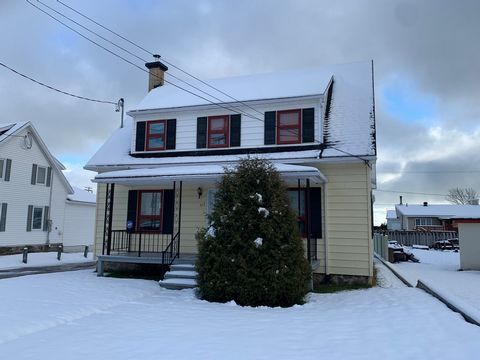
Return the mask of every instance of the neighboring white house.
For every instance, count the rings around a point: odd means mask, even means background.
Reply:
[[[397,215],[397,214],[396,210],[387,210],[386,218],[387,222],[387,230],[393,230],[391,231],[397,230],[401,230],[401,222]]]
[[[162,82],[168,67],[158,61],[146,64],[150,71],[149,92],[142,102],[128,113],[134,120],[114,132],[84,168],[98,173],[94,180],[98,185],[97,216],[95,243],[95,253],[102,261],[147,263],[153,259],[149,254],[157,252],[156,259],[169,266],[174,260],[198,253],[195,234],[199,228],[205,226],[216,184],[223,174],[225,165],[235,165],[239,159],[254,156],[270,160],[276,167],[288,187],[293,209],[297,212],[299,227],[305,241],[306,255],[314,270],[314,278],[321,280],[325,274],[340,281],[371,281],[373,275],[372,222],[372,189],[375,185],[376,142],[373,81],[373,63],[367,62],[212,80],[210,84],[231,96],[217,95],[221,100],[207,101]],[[203,84],[197,85],[206,92],[215,91]]]
[[[65,251],[75,251],[86,245],[91,246],[94,242],[95,215],[96,201],[96,195],[89,191],[74,187],[74,193],[67,196],[65,208],[63,244]],[[79,226],[78,220],[81,218],[82,226]]]
[[[395,210],[401,226],[401,230],[457,230],[459,223],[480,223],[480,205],[461,205],[445,204],[433,205],[425,202],[421,205],[403,204],[396,205]]]
[[[70,234],[75,234],[75,221],[77,229],[92,229],[92,214],[86,216],[87,211],[79,210],[67,206],[67,199],[76,194],[62,172],[65,168],[50,152],[34,127],[29,121],[8,124],[0,124],[0,253],[16,251],[27,245],[33,250],[44,250],[54,244],[62,244],[65,240],[65,225],[69,223]],[[89,238],[76,245],[92,243],[93,232]],[[69,244],[76,241],[68,239]],[[90,204],[90,213],[94,212]]]

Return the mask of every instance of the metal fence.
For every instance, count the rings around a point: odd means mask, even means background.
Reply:
[[[388,241],[397,241],[401,245],[407,246],[418,245],[432,246],[436,241],[442,240],[446,240],[459,237],[456,231],[385,231],[374,234],[377,235],[383,235],[388,237]]]

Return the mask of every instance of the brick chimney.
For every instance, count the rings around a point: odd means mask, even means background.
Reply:
[[[159,55],[155,55],[156,61],[150,62],[144,65],[149,69],[149,75],[148,92],[155,88],[164,85],[164,77],[165,73],[168,69],[168,67],[158,60],[160,57]]]

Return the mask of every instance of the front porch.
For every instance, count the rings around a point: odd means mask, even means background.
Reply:
[[[97,223],[96,244],[101,239],[101,246],[95,246],[98,260],[97,275],[102,276],[105,270],[104,263],[127,264],[148,264],[169,267],[173,264],[195,264],[197,248],[195,234],[198,229],[207,225],[207,215],[212,208],[210,192],[225,170],[213,172],[207,167],[202,175],[197,168],[194,175],[188,176],[179,174],[175,176],[155,173],[160,169],[146,169],[141,173],[131,170],[100,174],[95,180],[102,185],[98,187],[104,195],[103,226],[100,239]],[[296,197],[295,205],[302,216],[300,227],[303,228],[305,255],[312,267],[312,271],[320,265],[318,257],[318,242],[322,237],[322,212],[315,212],[312,220],[312,211],[303,210],[310,207],[316,192],[320,195],[321,189],[317,185],[313,190],[310,183],[323,184],[325,179],[318,175],[319,171],[310,167],[282,164],[285,170],[280,173],[289,186],[292,197]],[[142,205],[143,197],[148,197],[155,208],[147,217],[143,212],[146,207]],[[158,192],[158,200],[150,195]]]

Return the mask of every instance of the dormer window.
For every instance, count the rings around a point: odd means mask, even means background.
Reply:
[[[166,141],[166,120],[159,120],[157,121],[153,121],[147,122],[146,146],[146,151],[164,150]]]
[[[296,144],[301,143],[301,135],[302,131],[301,126],[301,112],[300,108],[295,110],[278,111],[276,120],[277,124],[277,144]]]
[[[229,116],[213,116],[208,118],[208,147],[210,148],[229,147]]]

